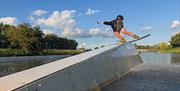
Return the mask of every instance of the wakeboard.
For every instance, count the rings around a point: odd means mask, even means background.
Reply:
[[[151,35],[152,34],[149,34],[145,35],[137,39],[135,39],[128,41],[124,43],[120,43],[119,45],[122,45],[126,43],[130,43],[135,42],[139,40],[143,39]]]

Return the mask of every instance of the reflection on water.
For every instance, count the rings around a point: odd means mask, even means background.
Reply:
[[[171,59],[171,64],[180,64],[180,54],[172,54]]]
[[[45,62],[41,61],[22,61],[24,62],[20,61],[15,61],[17,62],[7,62],[9,63],[6,62],[0,63],[0,77],[3,76],[17,72],[27,69],[37,66],[41,65]]]
[[[50,56],[51,58],[47,60],[32,60],[10,61],[4,61],[0,60],[0,77],[11,74],[17,72],[31,68],[37,66],[50,62],[55,61],[53,60],[61,59],[59,58],[52,58],[52,56]],[[164,53],[155,53],[152,52],[148,53],[144,53],[140,54],[141,57],[144,62],[144,63],[157,64],[171,64],[175,65],[180,64],[180,54],[176,54]]]
[[[40,66],[40,65],[55,61],[56,60],[61,59],[70,55],[65,56],[57,55],[58,56],[51,55],[50,56],[38,57],[34,58],[33,56],[31,57],[16,57],[18,58],[10,57],[2,58],[1,56],[0,61],[0,77],[8,75],[14,73],[28,69],[38,66]],[[11,61],[12,59],[14,61]],[[27,59],[24,58],[29,58]],[[9,60],[10,58],[11,60]],[[8,60],[5,60],[6,59]]]
[[[176,64],[180,64],[180,54],[176,54],[166,53],[162,53],[148,52],[149,53],[144,53],[140,54],[141,57],[144,62],[144,63],[148,63],[149,65],[149,63],[156,64],[174,64],[172,65]]]

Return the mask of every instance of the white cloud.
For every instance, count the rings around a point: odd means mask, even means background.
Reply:
[[[172,22],[172,23],[170,27],[171,28],[175,28],[175,29],[179,27],[180,27],[180,21],[176,20],[175,20],[173,21]]]
[[[109,26],[107,26],[103,29],[107,31],[111,30],[113,29]]]
[[[174,32],[170,35],[172,36],[174,36],[179,33],[180,33],[180,30],[178,30]]]
[[[65,30],[64,31],[62,34],[62,36],[68,37],[69,35],[69,37],[82,38],[99,37],[110,38],[114,37],[113,34],[102,30],[103,29],[97,28],[93,28],[87,31],[84,30],[84,32],[82,29],[76,28],[75,30],[70,32]]]
[[[38,16],[41,16],[47,13],[47,11],[39,9],[34,11],[33,10],[32,15]]]
[[[89,33],[92,35],[96,35],[100,34],[100,28],[92,28],[94,29],[90,29]]]
[[[49,29],[43,29],[42,32],[46,35],[50,35],[55,33],[51,30]]]
[[[93,28],[89,30],[89,34],[92,36],[98,36],[96,37],[100,36],[98,37],[111,38],[115,36],[111,35],[113,34],[99,28]]]
[[[35,19],[33,16],[29,16],[28,19],[32,21],[36,20]]]
[[[2,17],[4,18],[0,18],[0,23],[7,24],[15,25],[15,24],[17,21],[17,19],[13,17]]]
[[[94,14],[99,12],[99,10],[95,10],[88,8],[90,9],[87,9],[86,15],[90,16],[94,15]]]
[[[79,44],[78,47],[79,48],[84,48],[88,45],[85,43],[81,43],[83,44]]]
[[[61,36],[68,37],[82,38],[92,37],[91,36],[87,31],[86,31],[79,28],[76,28],[72,31],[68,31],[70,30],[66,29],[63,31]]]
[[[60,29],[71,28],[75,26],[76,22],[73,18],[75,16],[73,15],[75,12],[75,10],[65,10],[61,12],[57,11],[55,11],[46,19],[43,18],[37,19],[36,23],[39,25],[45,25],[49,27],[54,27],[52,28]]]
[[[31,20],[37,25],[38,25],[42,26],[47,27],[59,33],[58,34],[62,33],[60,34],[63,36],[74,36],[81,33],[78,32],[82,31],[80,29],[76,28],[76,20],[74,18],[74,14],[77,12],[74,10],[65,10],[63,11],[54,11],[51,15],[50,14],[48,18],[39,18],[35,19],[32,17],[30,17],[30,21]],[[64,31],[59,31],[62,30]]]
[[[54,31],[55,32],[59,34],[59,36],[67,37],[84,38],[95,37],[93,36],[100,37],[109,37],[107,38],[113,37],[112,34],[113,33],[108,33],[108,32],[102,29],[98,28],[93,28],[88,30],[84,30],[80,28],[78,28],[76,24],[77,24],[76,20],[74,18],[74,14],[77,12],[74,10],[66,10],[62,11],[55,11],[47,18],[39,18],[35,19],[34,17],[30,17],[30,21],[31,20],[37,25],[39,25],[45,27],[52,30],[51,31],[51,32],[50,32],[46,29],[44,33],[48,34],[50,33]]]
[[[141,32],[151,31],[153,27],[151,26],[146,26],[141,28]]]

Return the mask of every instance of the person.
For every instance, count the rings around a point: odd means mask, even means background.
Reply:
[[[123,43],[124,43],[126,42],[125,37],[124,39],[120,33],[122,32],[122,33],[130,36],[134,38],[134,39],[138,39],[140,37],[138,36],[137,35],[132,33],[133,32],[128,32],[125,28],[123,24],[123,21],[124,19],[122,15],[119,15],[116,17],[117,18],[111,21],[103,21],[102,23],[106,25],[110,25],[112,27],[113,31],[117,38],[118,37],[121,41]],[[101,22],[97,22],[98,24]]]

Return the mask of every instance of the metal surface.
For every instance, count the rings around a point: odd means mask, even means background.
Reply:
[[[25,71],[0,78],[1,82],[1,86],[0,86],[2,91],[16,90],[17,91],[84,91],[93,90],[100,86],[104,85],[118,76],[119,77],[124,73],[130,69],[142,63],[142,61],[135,48],[132,44],[128,43],[118,47],[117,45],[113,45],[93,51],[77,55],[67,58],[58,61],[43,65],[39,67],[33,68]]]

